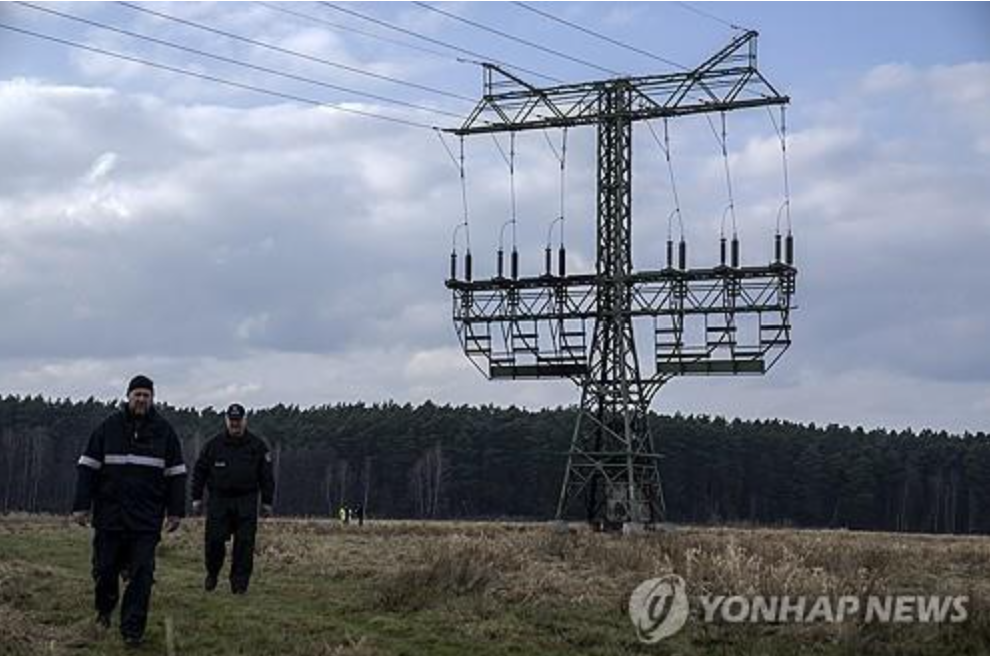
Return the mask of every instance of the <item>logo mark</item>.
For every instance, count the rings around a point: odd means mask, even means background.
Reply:
[[[682,577],[675,574],[670,574],[665,576],[646,580],[634,589],[629,599],[629,616],[636,629],[639,640],[645,643],[655,643],[676,633],[683,628],[689,614],[689,607],[685,583]]]

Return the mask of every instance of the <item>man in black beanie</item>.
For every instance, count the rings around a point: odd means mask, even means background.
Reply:
[[[186,469],[179,440],[171,425],[155,410],[153,382],[147,376],[137,375],[128,384],[126,404],[96,427],[79,461],[73,516],[80,525],[93,524],[93,570],[97,623],[104,628],[109,628],[113,611],[118,601],[120,576],[125,573],[128,582],[121,605],[120,632],[126,644],[132,647],[140,645],[145,631],[155,568],[155,552],[164,522],[168,533],[177,530],[185,513]]]

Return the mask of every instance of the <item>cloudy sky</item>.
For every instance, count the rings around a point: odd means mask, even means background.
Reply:
[[[450,320],[450,299],[443,285],[452,235],[461,211],[457,172],[432,131],[219,84],[0,28],[0,393],[113,398],[138,370],[153,376],[165,401],[192,406],[386,400],[543,405],[570,404],[578,397],[573,384],[485,382],[460,353]],[[695,7],[761,32],[760,68],[793,102],[788,114],[793,216],[800,272],[794,347],[766,378],[673,381],[656,399],[656,410],[885,426],[990,429],[990,4],[706,3]],[[37,6],[161,40],[153,43],[15,3],[2,3],[0,24],[347,109],[445,127],[456,125],[480,90],[480,71],[448,48],[317,3],[280,4],[297,16],[257,3],[154,3],[143,7],[311,57],[291,56],[113,3],[46,3]],[[685,65],[698,63],[732,36],[731,28],[678,3],[561,3],[539,8]],[[729,142],[744,260],[767,262],[781,190],[780,152],[766,113],[729,118]],[[539,73],[570,81],[600,78],[602,71],[484,32],[410,3],[353,3],[339,7]],[[717,145],[703,121],[688,119],[670,125],[687,233],[695,264],[714,259],[725,194]],[[511,3],[455,3],[443,8],[610,70],[632,73],[667,72],[670,66],[566,27]],[[541,133],[518,139],[519,246],[525,271],[538,271],[548,223],[557,211],[557,164]],[[509,213],[509,177],[490,138],[467,141],[471,236],[480,276],[490,274],[500,227]],[[658,148],[639,129],[634,151],[636,266],[654,267],[661,259],[671,198]],[[593,251],[594,134],[577,130],[568,144],[566,213],[571,270],[591,267]]]

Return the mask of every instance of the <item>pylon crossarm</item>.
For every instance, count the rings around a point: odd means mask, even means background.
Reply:
[[[693,70],[659,75],[624,77],[546,87],[537,87],[493,64],[484,65],[484,95],[460,128],[448,130],[459,135],[540,129],[598,124],[615,116],[630,122],[785,104],[790,100],[779,94],[757,69],[756,47],[757,33],[751,30],[736,37],[725,47]],[[609,108],[601,100],[615,93],[616,89],[626,89],[629,95],[629,105]]]
[[[748,267],[737,269],[666,270],[637,272],[626,278],[630,294],[629,317],[681,314],[701,314],[725,311],[728,306],[737,313],[752,313],[780,311],[791,307],[793,281],[796,271],[785,265],[771,265],[767,267]],[[564,278],[550,282],[544,278],[497,279],[474,281],[448,281],[447,285],[454,293],[455,320],[469,323],[526,320],[593,319],[600,317],[597,301],[598,285],[592,274]],[[602,277],[601,284],[608,285],[611,279]]]

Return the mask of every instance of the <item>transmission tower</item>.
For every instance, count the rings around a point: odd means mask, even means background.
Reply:
[[[454,323],[464,351],[490,379],[572,378],[581,388],[581,398],[556,512],[562,521],[580,500],[587,519],[598,527],[635,529],[663,521],[665,513],[657,453],[647,420],[651,400],[662,385],[675,376],[764,374],[791,344],[790,314],[796,279],[791,232],[783,239],[777,227],[774,261],[764,266],[741,266],[738,239],[733,235],[728,262],[726,238],[721,239],[721,264],[710,268],[687,268],[687,244],[667,239],[667,267],[657,270],[634,270],[632,259],[632,124],[645,120],[728,112],[742,109],[785,105],[788,101],[757,71],[756,32],[748,30],[696,68],[687,72],[538,87],[495,65],[484,65],[484,96],[460,128],[449,131],[463,138],[471,135],[595,126],[597,130],[597,244],[595,273],[567,274],[563,243],[554,269],[549,245],[543,275],[520,278],[516,248],[512,247],[510,276],[503,275],[500,250],[498,276],[474,281],[470,250],[465,257],[463,276],[458,278],[457,252],[452,253],[448,288],[452,290]],[[641,330],[650,325],[653,351],[646,359],[637,350],[635,326]]]

